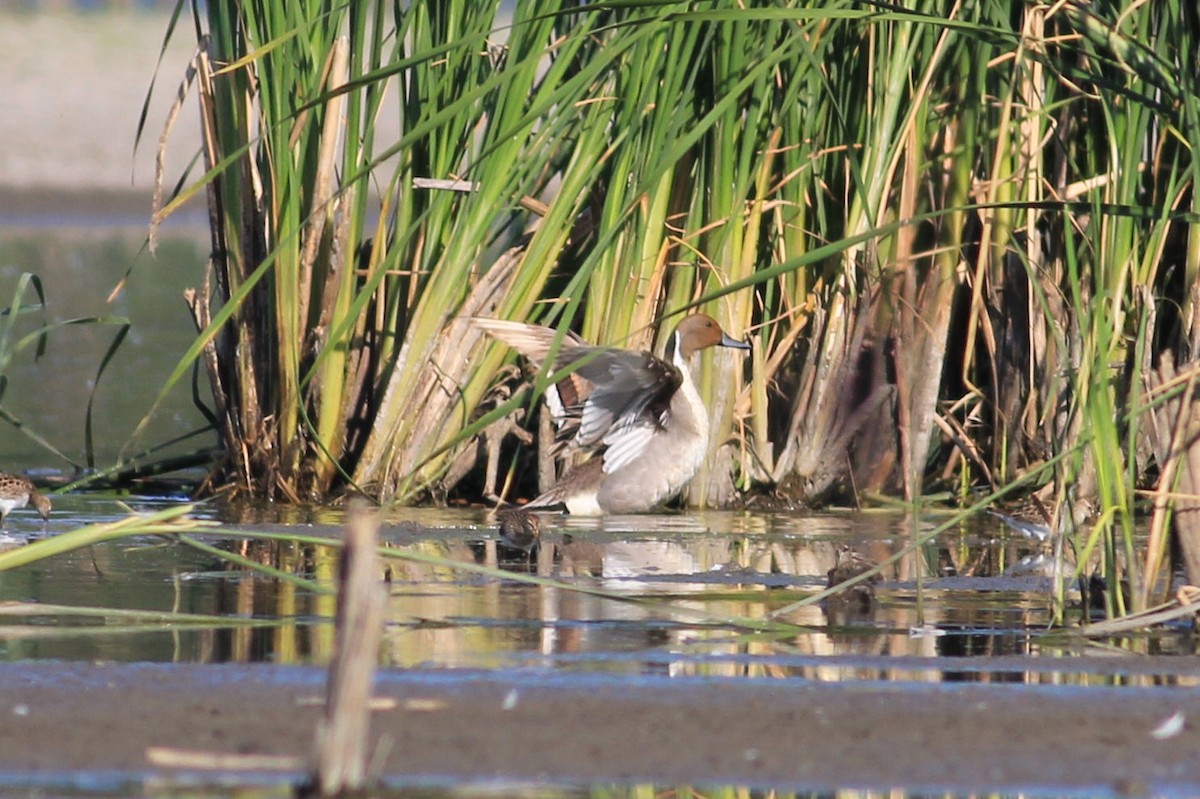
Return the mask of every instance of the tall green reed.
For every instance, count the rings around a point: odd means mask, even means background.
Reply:
[[[93,415],[95,396],[104,374],[124,340],[130,326],[128,319],[120,316],[97,316],[65,318],[54,320],[48,319],[46,293],[41,280],[35,273],[23,272],[17,276],[8,305],[0,307],[0,419],[7,425],[11,435],[23,435],[53,457],[78,469],[94,469],[96,465],[93,431]],[[85,415],[84,440],[85,462],[79,463],[56,446],[48,435],[14,413],[3,401],[10,386],[9,375],[15,360],[22,358],[39,358],[45,351],[56,330],[79,325],[116,328],[110,344],[97,369],[89,395]]]
[[[1140,371],[1156,351],[1192,349],[1197,266],[1193,148],[1200,140],[1193,64],[1195,13],[1178,2],[1119,11],[1106,5],[912,4],[901,10],[840,1],[744,8],[725,2],[597,4],[515,2],[507,20],[488,2],[340,4],[314,1],[286,7],[257,1],[190,7],[209,67],[200,62],[208,172],[185,193],[206,190],[213,213],[214,277],[195,307],[204,333],[192,354],[208,368],[230,457],[226,475],[272,496],[321,497],[350,484],[404,502],[426,497],[489,417],[478,416],[506,354],[470,328],[467,316],[494,315],[572,327],[590,341],[642,348],[661,342],[679,312],[699,307],[756,344],[750,363],[716,357],[701,388],[716,420],[706,469],[688,490],[689,504],[725,504],[741,489],[766,484],[805,502],[861,491],[895,491],[914,501],[930,489],[978,484],[997,488],[1053,462],[1055,507],[1098,497],[1101,525],[1075,541],[1084,559],[1099,546],[1110,570],[1133,569],[1132,509],[1147,463],[1138,457]],[[375,124],[382,114],[398,114],[399,140],[380,141]]]

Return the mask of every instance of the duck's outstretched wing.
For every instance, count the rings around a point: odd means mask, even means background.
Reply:
[[[594,449],[604,446],[604,472],[612,472],[639,457],[655,434],[664,427],[671,399],[682,383],[682,374],[676,366],[649,353],[586,345],[572,333],[561,334],[552,328],[502,320],[476,318],[473,322],[494,337],[514,348],[532,362],[544,364],[557,338],[561,343],[553,364],[555,371],[572,367],[576,370],[546,395],[560,432],[572,436],[572,443],[582,449]]]
[[[471,322],[492,336],[516,350],[529,361],[540,366],[545,363],[556,339],[561,337],[559,355],[564,350],[588,346],[577,335],[569,331],[563,333],[548,327],[496,319],[475,317]],[[592,389],[590,383],[577,373],[573,373],[550,388],[544,395],[560,437],[566,439],[574,439],[582,414],[584,405]],[[555,369],[559,368],[562,357],[556,359]]]
[[[643,453],[650,441],[666,424],[671,398],[682,384],[682,375],[676,366],[645,352],[579,347],[560,354],[560,360],[568,358],[581,361],[578,371],[593,387],[584,404],[575,441],[580,447],[593,448],[604,445],[604,471],[610,473],[635,460]]]
[[[545,362],[556,339],[561,339],[560,347],[587,345],[577,335],[570,331],[561,332],[553,328],[539,325],[482,317],[471,317],[471,323],[519,352],[530,361],[540,364]]]

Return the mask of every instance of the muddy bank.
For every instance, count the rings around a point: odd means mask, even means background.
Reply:
[[[744,680],[529,673],[395,670],[381,673],[375,695],[394,698],[396,707],[376,712],[373,735],[389,740],[384,769],[389,780],[540,781],[569,784],[651,782],[768,785],[819,790],[845,786],[951,790],[1034,790],[1119,793],[1200,793],[1200,688],[1093,688],[991,684],[869,683],[833,684],[799,680]],[[165,747],[229,754],[305,757],[310,751],[324,672],[302,667],[39,664],[0,664],[0,712],[6,720],[0,767],[8,783],[62,776],[64,782],[100,772],[134,778],[178,776],[184,772],[148,765],[147,749]],[[1160,725],[1179,712],[1186,721],[1176,734],[1164,735]],[[294,768],[277,772],[280,779],[300,772]]]

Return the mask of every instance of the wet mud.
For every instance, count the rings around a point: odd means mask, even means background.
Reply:
[[[391,785],[448,782],[585,784],[647,782],[773,786],[817,791],[847,786],[949,791],[1009,790],[1117,794],[1200,792],[1200,689],[1188,687],[1139,688],[897,682],[826,683],[791,679],[754,680],[389,669],[378,674],[375,696],[395,701],[374,713],[372,739],[381,750],[379,774]],[[53,778],[78,784],[80,772],[108,775],[108,779],[204,782],[206,771],[155,766],[152,749],[306,759],[312,750],[324,675],[322,669],[272,666],[110,665],[41,663],[0,665],[0,712],[6,720],[0,770],[9,785]],[[304,772],[300,759],[288,767],[258,773],[254,780],[298,781]],[[1114,668],[1102,659],[1076,664],[1104,672]]]

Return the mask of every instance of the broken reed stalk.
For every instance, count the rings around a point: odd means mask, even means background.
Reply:
[[[386,594],[380,583],[382,573],[377,553],[378,516],[364,505],[355,505],[350,509],[339,575],[339,594],[335,622],[334,651],[329,670],[325,714],[318,727],[317,742],[317,769],[309,787],[319,796],[333,796],[365,788],[367,775],[371,691],[384,621]]]
[[[1172,499],[1174,507],[1173,523],[1183,556],[1186,575],[1190,584],[1197,584],[1200,579],[1200,405],[1194,401],[1198,365],[1193,363],[1177,368],[1169,353],[1163,355],[1158,369],[1147,376],[1148,389],[1153,396],[1183,384],[1181,394],[1155,407],[1151,415],[1150,436],[1156,459],[1161,466],[1161,473],[1156,491],[1150,541],[1147,545],[1143,592],[1148,599],[1166,549],[1165,536],[1166,511]]]

